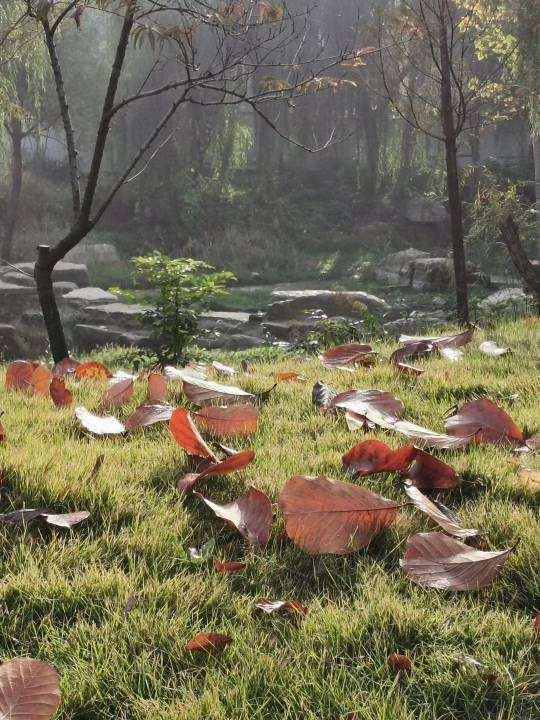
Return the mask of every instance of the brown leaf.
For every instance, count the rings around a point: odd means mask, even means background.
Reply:
[[[153,372],[148,377],[147,405],[156,405],[165,403],[167,395],[167,382],[162,374]]]
[[[222,562],[216,561],[214,565],[216,572],[223,574],[236,574],[242,572],[246,569],[247,565],[246,563],[229,561],[230,562]]]
[[[374,473],[385,472],[405,472],[415,457],[416,449],[411,444],[394,451],[383,442],[374,439],[365,441],[357,445],[342,457],[344,467],[352,476],[363,477]]]
[[[352,432],[359,430],[366,433],[375,428],[377,426],[372,422],[371,422],[363,415],[347,410],[345,413],[345,418],[348,429]]]
[[[419,340],[409,342],[402,347],[397,349],[390,355],[390,363],[397,365],[405,364],[405,360],[412,360],[426,357],[432,353],[434,349],[434,345],[428,341]]]
[[[524,442],[523,432],[518,428],[509,415],[489,399],[485,398],[464,404],[457,414],[449,418],[445,425],[449,434],[456,437],[474,436],[474,441],[481,444],[485,443],[498,444],[509,442]]]
[[[173,413],[173,407],[166,404],[151,404],[139,406],[127,419],[125,423],[126,430],[131,431],[144,427],[147,427],[157,423],[170,421]]]
[[[224,385],[206,380],[192,377],[183,380],[183,390],[187,398],[193,403],[200,406],[211,404],[216,401],[221,401],[230,403],[241,402],[249,402],[255,399],[253,395],[237,387]]]
[[[49,394],[49,388],[52,378],[52,372],[43,366],[38,365],[33,371],[29,379],[29,390],[35,395],[41,397],[47,397]]]
[[[476,328],[472,326],[467,330],[457,334],[448,336],[424,337],[401,335],[398,342],[409,344],[417,342],[423,342],[432,344],[437,347],[452,347],[456,348],[470,343],[473,337]]]
[[[498,346],[495,342],[491,341],[483,341],[479,346],[479,350],[483,353],[491,357],[499,357],[511,352],[510,347],[504,347]]]
[[[348,554],[368,545],[374,536],[389,526],[395,519],[398,505],[357,485],[331,480],[325,477],[314,477],[298,476],[287,481],[279,498],[279,506],[285,517],[287,535],[299,547],[312,555],[328,553],[335,554]]]
[[[6,438],[4,428],[1,422],[0,423],[0,442],[4,442]]]
[[[68,357],[57,363],[54,365],[52,370],[53,376],[63,378],[69,375],[73,375],[75,371],[82,363]]]
[[[78,366],[75,370],[74,376],[78,380],[86,379],[102,381],[107,380],[112,377],[112,373],[102,364],[98,362],[88,362]]]
[[[36,363],[18,360],[11,363],[8,367],[6,373],[5,386],[7,390],[22,390],[27,391],[29,388],[30,379],[33,372],[37,365]]]
[[[423,374],[425,371],[424,369],[418,368],[409,364],[400,362],[396,362],[395,366],[401,374],[414,377],[417,377]]]
[[[295,382],[302,383],[306,381],[306,378],[302,376],[296,372],[283,372],[281,373],[274,373],[274,377],[277,383],[286,382]]]
[[[413,462],[406,474],[412,485],[418,488],[425,489],[449,489],[457,487],[461,482],[460,478],[451,466],[443,462],[437,458],[417,448]]]
[[[533,628],[534,632],[538,635],[540,634],[540,612],[537,612],[535,618]]]
[[[422,493],[415,486],[405,486],[405,491],[408,496],[416,507],[427,515],[444,529],[448,533],[453,536],[463,539],[476,536],[479,532],[474,529],[468,529],[462,528],[458,518],[451,513],[449,509],[438,503],[433,502]]]
[[[403,414],[404,410],[404,405],[400,400],[388,392],[377,390],[351,390],[337,395],[329,401],[328,409],[341,408],[365,417],[368,421],[373,423],[382,427],[387,427]]]
[[[219,461],[213,452],[205,442],[194,424],[188,411],[180,407],[173,412],[169,424],[170,432],[175,440],[189,455],[199,457],[211,459],[214,463]]]
[[[233,368],[229,366],[223,364],[217,361],[213,361],[212,366],[218,376],[225,377],[231,377],[236,374],[237,371]]]
[[[513,549],[498,551],[484,551],[476,550],[440,532],[419,533],[409,539],[405,556],[402,562],[403,571],[416,584],[423,586],[446,590],[461,591],[477,590],[487,586],[497,577]]]
[[[186,651],[193,653],[214,653],[222,650],[232,642],[232,638],[226,635],[214,633],[201,633],[196,636],[186,644]]]
[[[55,669],[45,663],[29,658],[18,658],[0,665],[0,717],[6,720],[50,720],[56,712],[60,704],[59,676]]]
[[[84,407],[79,407],[75,409],[75,415],[83,428],[96,435],[118,435],[124,433],[126,429],[122,423],[112,416],[103,417],[97,416],[91,413]]]
[[[337,369],[350,371],[352,372],[355,365],[364,365],[373,363],[372,356],[374,352],[373,348],[369,345],[365,344],[350,343],[343,345],[335,346],[322,353],[319,358],[324,367],[333,370]]]
[[[196,414],[198,424],[213,437],[227,437],[248,436],[256,432],[257,428],[259,412],[257,408],[250,404],[240,404],[226,407],[218,406],[207,406],[200,409]]]
[[[42,517],[45,511],[44,509],[31,509],[25,508],[5,513],[0,515],[0,524],[18,527],[29,524]]]
[[[113,383],[103,397],[100,406],[103,409],[109,409],[115,407],[121,407],[130,401],[134,392],[134,383],[132,379],[124,379]]]
[[[298,601],[286,601],[280,600],[274,601],[267,599],[260,599],[255,603],[255,608],[267,614],[272,614],[276,612],[287,614],[307,615],[308,609]]]
[[[218,477],[242,470],[253,461],[255,454],[253,451],[244,451],[231,456],[220,462],[214,463],[208,466],[199,473],[192,473],[188,474],[177,483],[177,487],[180,492],[185,493],[189,491],[199,481],[205,478],[214,477]]]
[[[133,594],[128,597],[128,598],[122,610],[122,616],[124,619],[136,608],[139,603],[139,598],[137,595]]]
[[[401,654],[391,654],[388,658],[388,663],[392,670],[397,673],[404,672],[410,672],[412,669],[412,663],[410,659],[406,656]]]
[[[66,388],[64,379],[59,376],[53,376],[50,383],[49,392],[55,406],[60,407],[65,407],[70,405],[73,401],[73,394]]]
[[[226,505],[219,505],[205,498],[197,492],[196,494],[206,505],[212,509],[216,516],[224,520],[235,529],[255,547],[265,547],[268,543],[272,521],[272,506],[268,497],[260,491],[252,487],[247,494]]]
[[[472,442],[474,435],[458,437],[438,433],[405,420],[397,420],[397,421],[384,424],[380,422],[376,423],[381,427],[395,431],[406,436],[426,448],[455,449],[466,446]]]

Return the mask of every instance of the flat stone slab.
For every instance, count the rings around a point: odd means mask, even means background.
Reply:
[[[232,322],[237,322],[238,324],[250,322],[251,314],[246,312],[226,311],[209,311],[201,314],[201,318],[205,318],[217,320],[222,320]]]
[[[52,276],[54,281],[64,281],[73,282],[78,286],[88,286],[89,282],[87,266],[83,264],[72,263],[61,261],[55,266]],[[16,262],[12,264],[30,274],[33,275],[35,262]]]
[[[144,306],[136,304],[127,304],[119,302],[114,302],[101,305],[91,305],[84,308],[83,312],[85,320],[91,325],[116,325],[122,328],[136,328],[140,327],[141,321],[141,314],[145,312],[148,308]]]
[[[118,303],[118,298],[113,294],[98,287],[84,287],[82,288],[75,289],[63,295],[63,301],[77,307],[86,307],[90,305],[94,306],[109,303]]]
[[[89,351],[95,348],[110,345],[117,345],[125,347],[149,347],[151,344],[149,333],[139,332],[116,327],[110,327],[102,325],[76,324],[73,329],[74,340],[77,347],[82,350]]]
[[[268,311],[268,320],[305,319],[305,311],[320,309],[330,316],[346,315],[351,316],[362,316],[362,306],[366,306],[369,312],[381,314],[386,312],[391,308],[383,299],[362,291],[347,291],[341,292],[326,290],[296,290],[288,291],[276,290],[272,293],[273,297],[286,298],[271,305]]]

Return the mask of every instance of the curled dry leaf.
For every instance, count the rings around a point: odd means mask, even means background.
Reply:
[[[408,342],[408,343],[393,352],[390,357],[390,363],[400,366],[398,365],[406,364],[405,361],[414,359],[425,358],[433,352],[434,346],[431,342],[422,340]]]
[[[405,420],[397,420],[397,421],[384,424],[376,423],[381,427],[398,432],[413,440],[424,447],[428,448],[451,449],[456,449],[470,444],[474,438],[474,435],[458,437],[438,433]]]
[[[114,435],[119,435],[125,432],[125,426],[118,420],[111,416],[102,417],[92,414],[85,408],[81,406],[75,409],[75,415],[83,428],[93,434],[101,436]]]
[[[328,409],[340,408],[366,418],[367,421],[381,427],[388,427],[400,417],[401,417],[404,411],[404,407],[403,403],[389,392],[377,390],[351,390],[337,395],[329,402]]]
[[[463,539],[476,536],[479,532],[474,529],[470,529],[462,528],[458,518],[446,507],[438,503],[433,502],[422,493],[415,486],[405,486],[405,491],[412,502],[418,509],[426,514],[439,525],[448,533],[453,536]]]
[[[255,608],[267,614],[280,613],[306,616],[309,609],[297,601],[286,601],[280,600],[274,601],[267,599],[260,599],[255,603]]]
[[[399,342],[408,344],[416,342],[421,342],[430,343],[439,348],[446,347],[460,347],[471,342],[476,328],[472,326],[467,330],[454,335],[434,337],[425,337],[401,335],[399,339]]]
[[[277,383],[288,382],[293,382],[302,383],[306,381],[306,378],[296,372],[284,372],[280,373],[275,373],[274,377]]]
[[[253,451],[244,451],[228,457],[225,460],[211,464],[198,473],[189,473],[177,483],[177,487],[180,492],[185,493],[192,489],[195,484],[204,478],[224,476],[228,474],[242,470],[253,461],[255,454]]]
[[[323,366],[332,370],[344,370],[352,372],[355,365],[364,365],[373,363],[372,356],[374,352],[373,348],[369,345],[365,344],[350,343],[343,345],[335,346],[322,353],[319,358]]]
[[[129,416],[125,423],[126,430],[131,431],[144,427],[147,427],[162,422],[169,422],[175,409],[171,406],[166,404],[150,404],[148,405],[142,405],[137,408],[132,415]]]
[[[112,373],[101,363],[93,361],[95,362],[88,362],[78,366],[75,370],[74,376],[78,380],[88,379],[89,380],[105,381],[112,377]]]
[[[240,404],[225,407],[219,406],[206,406],[200,409],[196,414],[197,420],[200,426],[213,437],[227,437],[248,436],[256,432],[258,423],[259,410],[251,404]]]
[[[349,474],[353,476],[362,477],[375,473],[384,472],[405,472],[411,463],[416,453],[416,449],[411,445],[405,446],[397,450],[393,450],[383,442],[376,440],[367,440],[355,446],[355,447],[342,457],[343,464]]]
[[[196,636],[186,644],[186,651],[193,653],[214,653],[222,650],[232,642],[232,638],[224,634],[210,633],[201,633]]]
[[[44,509],[21,509],[0,515],[0,524],[8,525],[16,527],[28,525],[38,519],[42,519],[50,525],[56,527],[71,528],[89,517],[90,513],[86,511],[60,514],[51,513]]]
[[[59,676],[55,669],[49,665],[30,658],[18,658],[0,665],[0,718],[7,720],[50,720],[56,712],[60,704],[61,697],[59,685]]]
[[[406,656],[401,654],[391,654],[388,658],[388,663],[390,667],[393,671],[397,673],[404,672],[410,672],[412,669],[412,663],[410,659]]]
[[[116,407],[121,407],[130,401],[134,392],[134,383],[133,379],[129,378],[116,381],[109,388],[105,394],[101,402],[101,407],[104,409]]]
[[[183,390],[187,398],[193,403],[200,406],[211,404],[216,401],[220,401],[232,403],[239,402],[249,402],[255,399],[254,395],[234,386],[228,386],[202,379],[192,378],[183,380]]]
[[[52,378],[52,374],[50,370],[38,364],[34,369],[29,379],[29,390],[35,395],[41,397],[47,397],[49,394],[49,389]]]
[[[348,429],[352,432],[359,430],[366,433],[372,430],[376,427],[374,423],[369,421],[365,416],[354,412],[349,410],[345,411],[345,418]]]
[[[43,513],[43,517],[48,524],[56,527],[71,528],[88,518],[90,514],[87,510],[78,512],[59,514],[47,513]]]
[[[498,346],[495,342],[491,341],[483,341],[479,346],[479,350],[483,353],[491,357],[500,357],[512,351],[509,347],[504,347]]]
[[[272,506],[268,497],[260,491],[252,487],[247,494],[226,505],[219,505],[205,498],[197,492],[196,494],[206,505],[212,509],[216,516],[224,520],[235,529],[255,547],[265,547],[268,543],[272,521]]]
[[[181,381],[193,379],[202,380],[206,379],[207,375],[207,370],[205,365],[201,364],[191,364],[182,368],[176,368],[172,366],[165,366],[163,373],[167,381]]]
[[[28,390],[31,376],[37,364],[21,360],[18,360],[11,363],[8,367],[6,373],[5,386],[7,390]]]
[[[170,432],[175,440],[189,455],[199,457],[211,459],[214,463],[218,461],[215,455],[205,442],[194,424],[188,411],[180,407],[173,412],[169,424]]]
[[[314,405],[324,411],[328,409],[332,400],[339,394],[321,381],[317,381],[314,385],[312,391],[312,401]]]
[[[456,437],[462,437],[473,436],[475,442],[480,443],[503,444],[509,442],[524,443],[524,433],[518,428],[509,415],[489,399],[485,398],[464,404],[457,414],[449,418],[446,423],[446,428],[449,434]]]
[[[424,489],[439,489],[437,490],[451,489],[457,487],[461,482],[460,478],[452,467],[435,457],[417,448],[413,462],[406,474],[407,478],[414,487]]]
[[[149,374],[148,378],[147,405],[156,405],[165,403],[167,395],[167,382],[164,376],[160,373],[153,372]]]
[[[421,375],[425,372],[425,369],[418,368],[409,364],[401,362],[396,362],[395,366],[401,374],[413,377],[417,377]]]
[[[235,574],[243,572],[246,568],[248,564],[241,562],[236,562],[232,561],[226,562],[222,562],[216,561],[214,565],[216,572],[223,574]]]
[[[53,375],[49,388],[50,395],[55,406],[60,407],[65,407],[71,405],[73,401],[73,395],[66,387],[63,377]]]
[[[213,361],[212,366],[218,376],[225,377],[231,377],[236,374],[237,371],[232,367],[228,366],[217,361]]]
[[[499,574],[513,549],[498,551],[484,551],[476,550],[442,532],[419,533],[409,539],[406,553],[402,562],[403,571],[416,584],[423,586],[446,590],[459,591],[477,590],[488,586]]]
[[[75,371],[81,364],[81,363],[71,358],[67,357],[62,360],[54,365],[52,370],[53,376],[58,377],[65,378],[66,376],[73,375]]]
[[[279,497],[279,506],[285,517],[287,536],[298,546],[311,555],[330,554],[348,554],[368,545],[374,536],[389,526],[395,519],[398,507],[395,503],[356,485],[335,481],[325,477],[316,477],[298,476],[287,481]]]
[[[29,524],[35,520],[42,517],[46,510],[42,509],[31,509],[26,508],[0,514],[0,524],[18,527]]]

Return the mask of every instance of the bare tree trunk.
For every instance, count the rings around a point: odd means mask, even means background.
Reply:
[[[6,128],[9,134],[12,148],[11,167],[11,187],[9,203],[0,255],[3,260],[11,261],[12,257],[12,249],[19,208],[22,183],[23,168],[22,165],[22,141],[23,137],[22,124],[20,118],[14,118],[8,125],[6,122]]]
[[[522,245],[519,234],[519,230],[511,215],[500,226],[501,237],[506,246],[513,263],[516,269],[523,280],[526,288],[531,290],[534,294],[538,310],[540,313],[540,269],[534,266],[528,258]]]
[[[412,164],[412,156],[415,144],[416,137],[413,128],[410,123],[403,121],[400,148],[400,161],[398,174],[395,185],[394,196],[396,200],[400,200],[405,196],[407,188],[410,186],[410,176]]]
[[[536,221],[537,233],[537,243],[540,242],[540,136],[534,133],[532,135],[532,144],[534,164],[535,196]]]
[[[50,247],[46,245],[39,245],[38,250],[38,259],[36,263],[34,273],[39,300],[48,334],[51,352],[55,363],[60,361],[69,355],[62,323],[54,294],[52,279],[52,272],[55,266],[51,258]]]

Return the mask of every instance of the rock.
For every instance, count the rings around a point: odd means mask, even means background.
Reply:
[[[308,333],[315,330],[318,320],[315,319],[307,320],[273,321],[267,321],[262,324],[263,328],[271,335],[276,338],[281,340],[292,341],[305,337]]]
[[[15,359],[22,355],[20,345],[18,341],[16,329],[14,325],[6,324],[0,324],[0,359],[5,360],[10,360]]]
[[[16,325],[17,336],[20,344],[24,351],[24,357],[33,358],[46,353],[49,349],[49,342],[42,313],[39,310],[23,312]],[[64,327],[67,336],[69,334],[69,329]]]
[[[375,276],[376,280],[388,284],[400,286],[411,286],[413,280],[414,264],[419,260],[429,258],[429,254],[411,247],[405,250],[390,254],[383,259],[375,271]]]
[[[110,303],[117,303],[118,299],[115,295],[98,287],[85,287],[76,289],[63,295],[63,302],[73,307],[82,308],[86,307],[90,305],[95,306]]]
[[[251,322],[251,314],[243,312],[223,312],[211,311],[202,314],[199,321],[199,329],[206,331],[223,332],[227,333],[239,329]]]
[[[0,279],[0,322],[8,322],[19,317],[25,310],[37,309],[39,305],[37,294],[35,287],[27,287],[5,282]]]
[[[389,306],[385,301],[378,297],[361,291],[343,292],[324,290],[311,290],[283,291],[275,290],[271,295],[275,297],[283,297],[288,298],[271,304],[268,310],[268,320],[305,319],[305,315],[314,310],[322,310],[327,315],[338,315],[345,314],[356,317],[362,316],[366,308],[371,313],[383,314],[389,310]]]
[[[488,315],[506,315],[513,316],[525,314],[531,311],[534,305],[533,298],[525,293],[522,288],[514,288],[502,289],[490,295],[478,303],[478,310],[482,313]]]
[[[35,287],[35,280],[32,276],[18,272],[14,270],[13,271],[2,273],[1,280],[5,282],[20,286]]]
[[[82,351],[89,351],[95,348],[110,345],[117,345],[125,347],[134,347],[147,348],[152,346],[152,342],[150,337],[150,333],[142,331],[136,331],[102,325],[76,324],[73,329],[74,341],[75,345]]]
[[[208,349],[218,349],[235,350],[250,349],[260,347],[265,344],[265,340],[261,338],[250,335],[240,334],[235,334],[231,335],[224,335],[209,341],[202,341],[207,343],[202,346]]]
[[[421,290],[443,290],[452,287],[453,283],[453,264],[450,258],[428,258],[415,259],[413,267],[412,287]]]
[[[61,299],[65,294],[70,292],[76,290],[78,286],[75,283],[66,281],[62,281],[58,282],[54,282],[53,287],[57,300],[61,300]]]
[[[110,243],[99,243],[91,244],[84,241],[69,252],[69,261],[76,263],[80,263],[91,266],[96,265],[117,266],[123,263],[115,246]]]
[[[443,223],[448,221],[448,215],[446,209],[439,201],[423,196],[416,196],[409,199],[405,208],[405,218],[411,222],[418,223]]]
[[[114,302],[101,305],[91,305],[84,308],[82,312],[85,320],[89,325],[94,325],[117,326],[123,329],[134,329],[136,330],[141,328],[141,315],[149,308],[135,304],[127,304],[119,302]]]
[[[69,262],[59,261],[55,267],[52,277],[54,282],[64,281],[74,283],[78,286],[87,286],[89,283],[87,266],[83,264],[77,264]],[[33,275],[35,262],[19,262],[14,264],[29,274]]]

